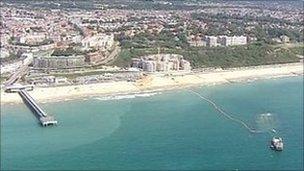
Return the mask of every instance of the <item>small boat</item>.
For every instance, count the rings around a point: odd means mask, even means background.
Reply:
[[[281,137],[273,137],[273,140],[272,138],[270,148],[277,151],[282,151],[283,149],[283,142]]]

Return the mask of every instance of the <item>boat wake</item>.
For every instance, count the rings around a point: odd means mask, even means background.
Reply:
[[[263,114],[258,114],[256,117],[256,122],[259,129],[260,130],[263,132],[267,132],[276,134],[277,132],[276,127],[277,129],[278,121],[276,115],[272,113],[261,113]]]

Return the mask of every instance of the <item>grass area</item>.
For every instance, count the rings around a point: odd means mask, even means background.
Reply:
[[[122,67],[129,67],[131,64],[131,59],[137,57],[148,54],[153,54],[157,53],[157,49],[155,48],[136,48],[132,49],[126,48],[127,49],[122,49],[119,55],[111,65],[114,65]]]
[[[302,46],[294,47],[288,49],[293,53],[299,55],[304,56],[304,45]]]
[[[180,49],[171,48],[161,49],[161,53],[175,53],[183,55],[185,59],[189,60],[193,68],[210,67],[217,67],[228,68],[233,67],[252,66],[270,64],[274,64],[294,62],[300,61],[296,54],[300,53],[303,47],[290,47],[292,48],[275,47],[265,44],[252,44],[247,46],[223,47],[216,47],[212,48],[204,47],[200,47],[178,48]],[[158,52],[158,48],[123,48],[119,56],[112,64],[122,67],[126,67],[131,65],[131,58],[137,57],[148,54],[154,54]]]
[[[131,65],[131,58],[138,57],[149,54],[154,54],[158,53],[158,47],[161,47],[160,53],[174,53],[183,55],[185,59],[189,60],[193,68],[210,67],[220,67],[224,68],[235,67],[250,66],[296,62],[300,59],[296,56],[302,53],[303,43],[278,44],[274,45],[262,40],[254,44],[243,46],[221,47],[192,47],[188,44],[185,32],[181,30],[175,35],[170,31],[170,26],[157,34],[145,32],[138,34],[131,38],[127,36],[123,35],[118,36],[117,39],[121,44],[122,50],[117,59],[111,64],[123,67],[127,67]]]
[[[287,49],[278,48],[274,48],[268,45],[253,44],[253,45],[233,47],[219,47],[207,50],[203,49],[197,49],[193,51],[187,51],[182,55],[191,62],[192,66],[196,68],[205,67],[217,67],[228,68],[233,67],[252,66],[270,64],[286,63],[299,61],[299,58],[291,51]]]
[[[302,43],[288,43],[286,44],[280,44],[274,45],[272,46],[276,48],[280,47],[281,48],[290,50],[291,52],[295,54],[304,56],[304,44]]]
[[[8,77],[2,77],[1,75],[0,80],[0,84],[4,83],[7,78]]]

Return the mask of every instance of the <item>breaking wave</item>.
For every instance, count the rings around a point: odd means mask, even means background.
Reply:
[[[145,93],[131,94],[115,95],[116,96],[109,95],[111,96],[95,97],[94,99],[102,101],[113,100],[131,99],[139,97],[150,97],[158,94],[162,94],[159,92],[153,92],[151,93]]]

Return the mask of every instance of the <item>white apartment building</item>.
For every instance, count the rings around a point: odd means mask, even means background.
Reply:
[[[83,49],[88,49],[93,48],[100,49],[104,50],[109,49],[114,45],[114,34],[106,35],[108,34],[96,34],[98,35],[90,36],[89,36],[85,38],[81,41],[82,45],[85,48]]]
[[[206,45],[210,47],[212,47],[219,46],[218,42],[218,38],[215,36],[205,36],[206,41]]]
[[[46,34],[41,32],[42,33],[33,32],[35,33],[27,34],[25,35],[20,37],[19,42],[21,43],[25,43],[30,44],[37,43],[41,42],[47,38]]]
[[[140,58],[133,58],[132,61],[132,67],[141,69],[144,71],[151,72],[160,71],[158,72],[176,71],[180,70],[189,71],[191,70],[190,62],[186,60],[183,59],[183,56],[176,54],[156,54],[154,55],[150,55],[144,56]]]
[[[218,39],[218,43],[223,46],[229,46],[242,45],[246,45],[247,43],[247,37],[245,36],[231,36],[233,37],[225,36],[219,36]]]
[[[206,46],[210,47],[223,46],[232,46],[241,45],[245,45],[250,41],[250,37],[248,41],[246,36],[229,36],[223,35],[221,36],[208,36],[198,37],[194,38],[194,36],[188,38],[188,42],[190,45],[191,46]]]
[[[190,71],[191,70],[191,66],[189,61],[182,59],[180,62],[181,70]]]

